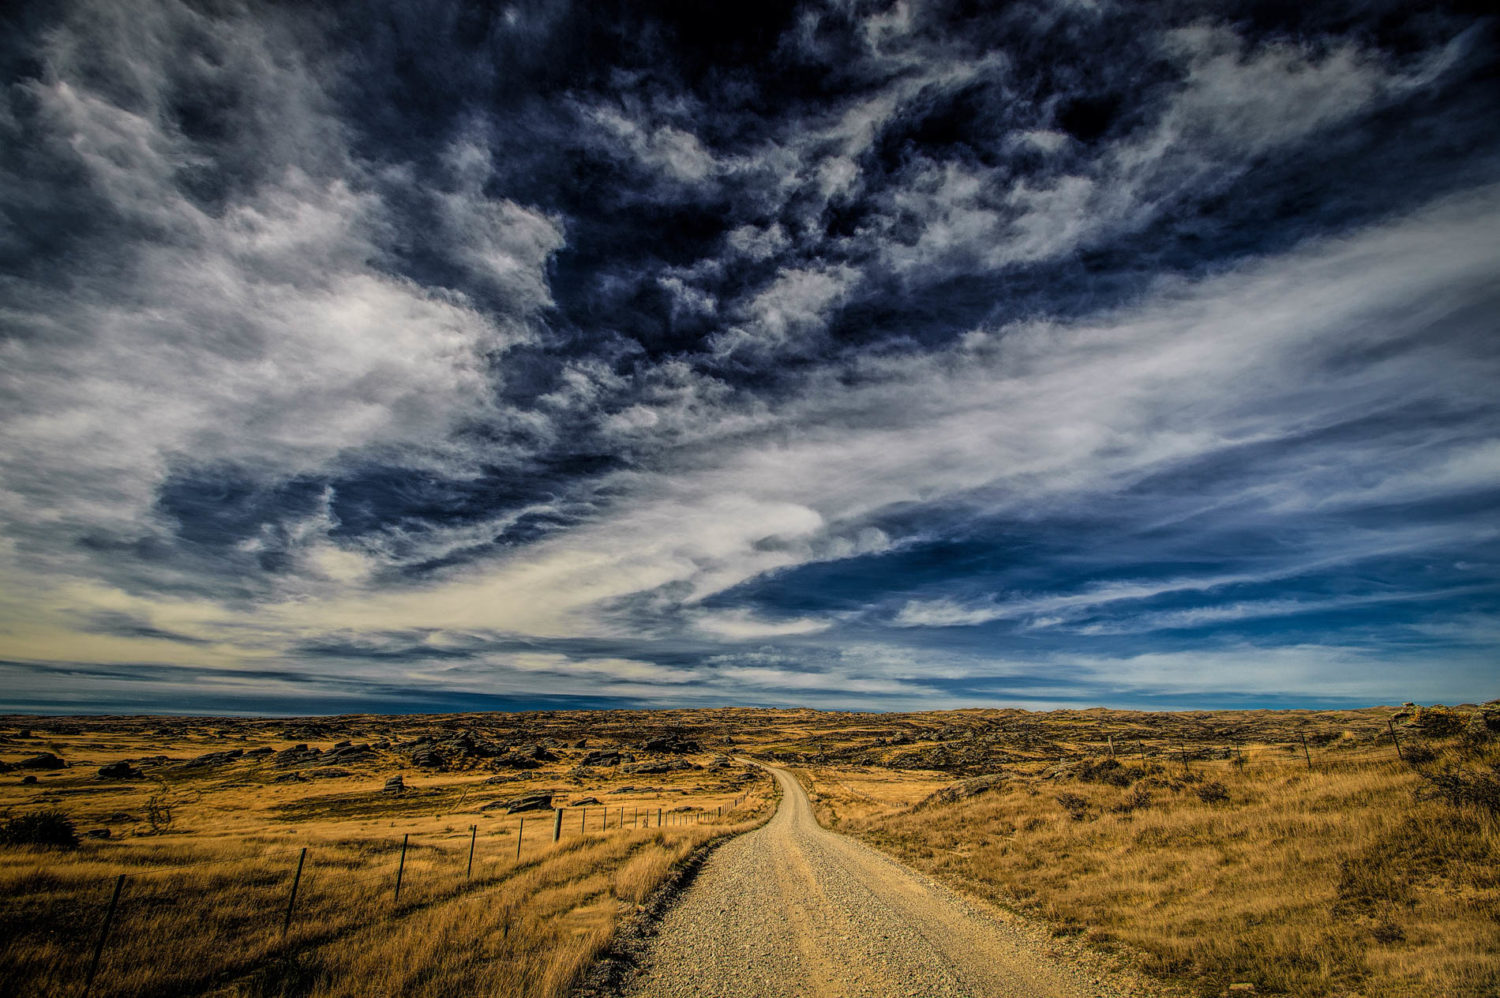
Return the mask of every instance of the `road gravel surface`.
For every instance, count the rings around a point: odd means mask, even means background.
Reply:
[[[1044,953],[1037,934],[1023,930],[861,843],[820,826],[801,786],[788,772],[767,766],[783,792],[780,808],[768,823],[719,847],[662,922],[643,967],[627,994],[649,998],[686,998],[692,996],[859,998],[1089,998],[1127,994],[1084,968]]]

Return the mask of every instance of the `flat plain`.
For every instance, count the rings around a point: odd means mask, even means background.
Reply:
[[[260,719],[129,717],[0,717],[0,804],[8,846],[0,847],[0,974],[10,995],[80,994],[92,975],[89,995],[555,995],[614,993],[675,972],[690,988],[695,967],[671,965],[669,925],[680,882],[718,845],[766,823],[783,795],[757,760],[790,772],[808,792],[818,820],[1030,934],[1033,953],[1091,981],[1140,981],[1140,993],[1485,996],[1500,993],[1500,834],[1494,807],[1500,704],[1448,708],[1170,713],[992,710],[889,714],[753,709]],[[77,833],[77,845],[37,842],[62,823]]]

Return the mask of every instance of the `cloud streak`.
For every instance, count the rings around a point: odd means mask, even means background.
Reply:
[[[0,593],[3,654],[33,672],[68,662],[102,704],[134,675],[162,690],[196,670],[307,676],[337,698],[418,683],[448,695],[564,696],[579,677],[621,701],[863,703],[1132,702],[1183,696],[1194,655],[1207,698],[1386,696],[1415,655],[1450,664],[1425,682],[1451,692],[1475,685],[1476,620],[1496,610],[1496,534],[1485,518],[1500,491],[1493,335],[1500,184],[1487,79],[1493,29],[1457,13],[1392,19],[1382,36],[1313,10],[1272,28],[1249,16],[1183,20],[1105,5],[969,17],[923,3],[863,14],[817,4],[741,25],[728,45],[689,17],[558,7],[472,21],[438,12],[420,33],[382,6],[361,26],[313,12],[205,11],[165,0],[39,14],[9,45],[1,162],[0,567],[14,583]]]

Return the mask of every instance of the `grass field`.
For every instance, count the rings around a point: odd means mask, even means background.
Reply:
[[[920,803],[941,782],[934,773],[894,773],[886,768],[813,765],[802,769],[825,821],[960,889],[1045,921],[1057,935],[1073,935],[1152,975],[1205,995],[1222,995],[1231,983],[1253,983],[1257,993],[1327,996],[1490,998],[1500,993],[1500,826],[1493,811],[1430,798],[1437,784],[1422,775],[1464,771],[1494,789],[1495,742],[1423,735],[1418,728],[1397,729],[1415,766],[1398,759],[1382,712],[1253,718],[1213,749],[1208,738],[1138,742],[1116,733],[1114,758],[1106,738],[1066,743],[1063,759],[1003,765],[995,787],[967,798]],[[1100,733],[1076,719],[1058,718],[1052,735]],[[1222,713],[1210,719],[1221,726],[1233,721]]]
[[[557,758],[528,771],[494,773],[484,764],[429,773],[403,766],[401,752],[382,748],[360,762],[334,767],[279,767],[270,754],[186,769],[181,761],[247,743],[286,747],[241,724],[155,734],[153,722],[74,722],[8,739],[6,757],[49,750],[70,761],[69,769],[38,772],[36,785],[20,784],[20,770],[5,777],[0,807],[14,817],[61,809],[82,832],[108,828],[109,838],[83,837],[77,849],[14,846],[0,850],[0,974],[7,996],[77,994],[83,986],[118,874],[127,874],[91,994],[121,996],[562,995],[569,990],[622,923],[696,848],[765,819],[775,806],[772,781],[738,765],[707,769],[717,752],[673,753],[687,768],[641,777],[577,766],[586,750],[548,748]],[[484,805],[540,790],[552,789],[563,816],[560,841],[553,843],[554,811],[508,814]],[[137,778],[103,779],[96,770],[111,761],[166,755]],[[308,849],[290,921],[285,919],[301,849]],[[385,779],[400,772],[407,786],[399,795],[384,791]],[[153,829],[147,811],[170,806]],[[608,804],[564,806],[590,797]]]
[[[728,757],[745,755],[789,765],[812,791],[821,819],[969,893],[1043,921],[1060,938],[1203,996],[1246,982],[1265,995],[1476,998],[1500,994],[1500,827],[1484,793],[1498,791],[1495,705],[1487,709],[1170,713],[990,710],[881,715],[748,709],[276,721],[173,718],[0,718],[0,759],[9,766],[51,752],[68,766],[0,774],[0,810],[9,820],[62,811],[83,836],[76,848],[0,847],[0,974],[9,995],[79,994],[118,874],[127,875],[91,994],[124,996],[565,995],[660,884],[704,843],[762,822],[775,807],[772,781]],[[552,843],[553,811],[511,813],[494,805],[541,792],[564,813],[560,842]],[[291,921],[282,934],[299,854],[308,849]],[[136,772],[121,779],[98,775],[98,768],[124,759]]]

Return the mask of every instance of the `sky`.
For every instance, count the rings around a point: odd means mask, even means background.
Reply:
[[[0,16],[0,711],[277,713],[760,704],[867,710],[973,706],[1199,708],[1475,701],[1500,696],[1500,31],[1471,4],[1370,2],[650,3],[371,1],[354,4],[24,0]]]

